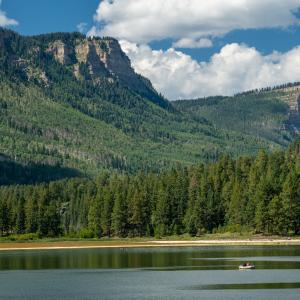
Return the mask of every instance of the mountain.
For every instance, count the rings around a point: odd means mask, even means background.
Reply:
[[[223,97],[171,103],[155,91],[149,80],[135,73],[128,58],[122,51],[117,41],[112,38],[88,38],[78,33],[56,33],[30,37],[25,37],[7,29],[0,29],[0,157],[6,166],[23,166],[54,167],[53,170],[71,170],[64,173],[73,174],[79,171],[83,176],[95,174],[104,169],[113,169],[134,172],[141,169],[159,169],[178,164],[190,165],[199,161],[214,160],[224,153],[236,156],[240,154],[254,154],[261,148],[273,150],[285,147],[299,133],[298,102],[294,100],[298,94],[297,86],[269,91],[254,92],[233,97]]]
[[[233,97],[214,97],[192,100],[182,100],[174,102],[173,105],[180,111],[187,113],[195,120],[205,118],[209,120],[219,128],[247,134],[271,141],[284,146],[288,144],[293,138],[298,138],[300,131],[300,83],[293,83],[284,85],[277,87],[251,91],[239,94]]]

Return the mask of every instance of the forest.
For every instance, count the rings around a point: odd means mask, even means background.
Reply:
[[[191,167],[177,166],[161,172],[140,172],[135,175],[107,172],[102,172],[96,179],[76,178],[31,185],[19,185],[1,186],[0,191],[0,236],[7,236],[15,234],[31,234],[40,237],[80,237],[85,238],[162,236],[188,234],[192,236],[200,236],[205,233],[224,232],[239,232],[244,231],[263,234],[296,235],[300,233],[300,141],[296,141],[285,151],[279,151],[269,154],[262,150],[254,157],[246,156],[234,159],[226,155],[212,163],[201,163]]]
[[[0,156],[6,157],[8,161],[19,166],[17,173],[23,174],[42,165],[52,168],[53,173],[60,168],[69,173],[79,172],[84,175],[95,176],[103,171],[128,172],[135,174],[140,170],[157,172],[163,169],[174,167],[178,164],[189,167],[199,162],[215,161],[224,153],[236,158],[241,155],[252,155],[262,148],[269,152],[285,148],[295,138],[294,129],[298,126],[289,126],[289,107],[286,101],[290,98],[288,93],[282,90],[269,90],[232,97],[190,101],[169,102],[155,91],[148,80],[133,72],[130,67],[129,60],[122,51],[118,57],[111,57],[112,61],[117,61],[121,56],[127,64],[123,74],[131,74],[126,82],[96,70],[99,63],[92,51],[85,64],[74,55],[76,46],[91,42],[78,33],[59,33],[30,37],[25,37],[7,29],[0,29]],[[56,41],[63,42],[68,52],[65,63],[61,63],[50,50]],[[42,171],[34,181],[30,176],[17,180],[18,183],[35,183],[48,178]],[[10,183],[12,179],[0,173],[0,183]],[[105,44],[106,39],[98,39],[99,49]],[[59,175],[53,174],[50,179],[59,180]],[[139,90],[134,89],[135,82],[139,82]],[[74,76],[78,67],[81,76]],[[7,164],[6,169],[15,167]]]
[[[133,72],[126,55],[119,50],[127,68],[129,79],[97,72],[98,61],[91,49],[84,64],[74,53],[76,46],[91,42],[80,34],[57,33],[25,38],[7,29],[0,29],[0,151],[0,235],[4,237],[19,235],[39,237],[84,237],[88,238],[162,236],[187,234],[193,236],[217,232],[244,232],[268,234],[299,234],[300,228],[300,160],[299,156],[300,142],[293,143],[287,150],[283,150],[298,136],[299,128],[290,119],[290,107],[295,101],[295,94],[284,89],[297,84],[239,94],[233,97],[219,97],[189,101],[179,101],[171,103],[155,91],[148,80]],[[63,42],[65,48],[71,51],[63,57],[66,62],[59,61],[51,51],[52,44],[58,41]],[[99,39],[99,47],[105,45],[105,39]],[[81,76],[75,76],[77,66]]]

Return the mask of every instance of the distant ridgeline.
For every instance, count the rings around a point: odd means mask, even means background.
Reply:
[[[213,164],[201,164],[188,168],[179,167],[160,173],[140,173],[136,175],[125,175],[106,173],[93,180],[81,179],[72,179],[45,184],[21,186],[0,187],[0,234],[4,236],[14,234],[27,234],[32,237],[55,237],[59,236],[80,237],[110,237],[163,236],[188,233],[193,236],[214,232],[239,232],[243,231],[270,234],[300,234],[300,142],[294,142],[286,152],[277,152],[269,155],[261,150],[256,157],[241,157],[235,161],[226,155]]]
[[[256,154],[260,148],[268,152],[286,148],[299,134],[300,127],[299,106],[300,85],[296,84],[242,94],[231,97],[219,97],[187,101],[170,102],[156,92],[149,80],[135,73],[128,58],[121,49],[119,44],[114,38],[88,38],[78,33],[58,33],[29,37],[24,37],[12,31],[0,28],[0,154],[8,158],[5,162],[0,160],[1,179],[0,184],[27,183],[41,182],[46,171],[51,169],[52,176],[45,177],[45,182],[52,178],[73,177],[78,171],[81,176],[93,176],[104,170],[115,170],[135,173],[140,170],[160,170],[178,165],[189,166],[199,162],[215,161],[224,153],[233,156]],[[15,166],[23,179],[13,178],[11,170]],[[27,179],[21,174],[30,174]]]
[[[191,100],[180,100],[173,103],[178,110],[188,113],[196,120],[200,118],[205,118],[209,120],[218,127],[226,129],[245,133],[246,134],[263,137],[269,140],[275,141],[280,144],[284,145],[291,137],[299,137],[300,131],[300,83],[291,83],[271,88],[266,88],[244,92],[231,97],[224,97],[220,96]]]

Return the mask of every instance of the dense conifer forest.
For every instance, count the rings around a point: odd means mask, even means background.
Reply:
[[[30,37],[23,37],[12,31],[0,28],[0,233],[3,237],[23,234],[36,237],[110,237],[163,236],[188,234],[192,236],[224,231],[272,234],[300,234],[300,142],[295,142],[287,149],[288,145],[299,136],[300,125],[299,104],[300,83],[290,84],[272,89],[256,90],[230,97],[217,97],[171,103],[154,90],[149,80],[135,73],[117,41],[111,38],[86,38],[78,33],[59,33]]]
[[[0,28],[0,156],[7,160],[6,170],[15,164],[27,170],[41,166],[47,166],[54,171],[65,170],[65,178],[72,177],[77,171],[84,175],[93,176],[103,170],[129,172],[133,174],[142,169],[156,171],[181,164],[189,167],[199,162],[215,161],[224,153],[234,157],[241,155],[255,155],[262,148],[269,152],[285,148],[295,137],[295,126],[289,126],[290,111],[287,101],[297,99],[282,89],[255,91],[232,97],[224,97],[186,101],[170,102],[156,92],[149,81],[134,72],[130,65],[130,61],[122,51],[116,40],[109,38],[87,39],[79,33],[56,33],[30,37],[24,37],[12,31]],[[21,178],[18,183],[31,183],[44,179],[41,173],[38,180]],[[105,67],[100,57],[108,57],[108,65],[113,67],[113,71]],[[12,182],[8,175],[1,174],[3,183]],[[53,179],[59,179],[59,175],[53,174]],[[49,181],[49,176],[44,176],[45,181]],[[97,51],[105,54],[97,56]]]
[[[162,236],[188,234],[195,236],[215,232],[239,232],[244,231],[267,234],[300,234],[300,142],[295,142],[285,151],[268,154],[261,150],[256,157],[241,157],[235,160],[225,155],[214,163],[200,164],[190,167],[178,167],[156,173],[140,172],[136,175],[103,173],[93,180],[78,178],[33,185],[20,185],[2,186],[0,190],[0,234],[4,236],[15,234],[30,234],[41,237],[75,236],[80,237],[121,237]]]

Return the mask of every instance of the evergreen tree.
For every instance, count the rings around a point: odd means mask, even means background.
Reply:
[[[158,173],[149,173],[141,172],[137,175],[113,174],[109,176],[107,172],[95,179],[85,179],[81,178],[34,185],[13,185],[0,187],[0,235],[36,233],[42,237],[67,235],[71,234],[81,237],[91,237],[162,236],[187,233],[193,236],[211,232],[228,230],[239,231],[241,227],[258,233],[271,234],[300,234],[300,184],[299,155],[297,147],[292,147],[285,153],[279,152],[268,155],[263,151],[255,158],[244,157],[234,161],[225,156],[215,163],[184,168],[178,167]]]
[[[22,195],[18,200],[18,204],[16,214],[16,232],[17,234],[21,234],[25,233],[25,210],[24,206],[25,204],[25,200]]]
[[[8,207],[5,201],[1,201],[0,199],[0,232],[1,236],[5,236],[5,235],[9,234],[10,222],[10,212]]]
[[[153,214],[155,233],[156,236],[163,236],[168,235],[169,231],[168,225],[169,221],[168,217],[169,215],[169,204],[167,201],[167,197],[165,188],[164,183],[160,182],[158,187],[157,194],[157,202],[155,208],[154,214]]]
[[[283,209],[285,217],[285,227],[287,231],[291,231],[296,234],[300,234],[300,177],[293,168],[288,175],[285,181],[283,186],[283,190],[281,194],[281,197],[283,205]]]
[[[245,194],[243,189],[243,185],[239,181],[237,178],[234,183],[233,188],[227,217],[229,225],[240,225],[244,224],[245,215],[246,203],[245,198]]]
[[[25,224],[27,234],[28,233],[36,233],[38,230],[38,201],[39,201],[37,192],[33,190],[31,195],[29,195],[28,199],[25,204],[25,211],[26,219]]]
[[[105,188],[103,192],[103,208],[101,211],[101,226],[103,234],[104,235],[108,237],[112,236],[111,235],[111,221],[113,207],[114,201],[114,196],[112,192],[111,191],[111,187],[107,188]]]
[[[115,199],[113,208],[112,217],[112,230],[115,236],[122,237],[126,236],[127,230],[127,209],[126,196],[125,192],[127,187],[123,186],[120,184],[116,189],[114,199]]]
[[[271,234],[286,234],[285,218],[285,214],[284,212],[282,199],[278,196],[275,196],[271,201],[268,208],[270,220],[271,225],[269,230]]]
[[[197,216],[195,212],[196,203],[199,198],[200,188],[200,181],[198,175],[199,174],[193,174],[191,178],[188,190],[188,206],[185,217],[184,221],[186,230],[190,235],[195,235],[197,234],[199,222],[197,222]]]
[[[103,205],[103,199],[101,196],[101,191],[98,191],[98,193],[95,198],[92,199],[89,210],[88,219],[88,226],[95,236],[99,238],[102,236],[101,216],[101,212]]]
[[[273,191],[272,187],[268,181],[262,179],[258,185],[255,197],[256,209],[255,220],[256,226],[256,230],[257,232],[266,233],[270,232],[271,226],[271,222],[268,208],[271,201],[273,197]]]

